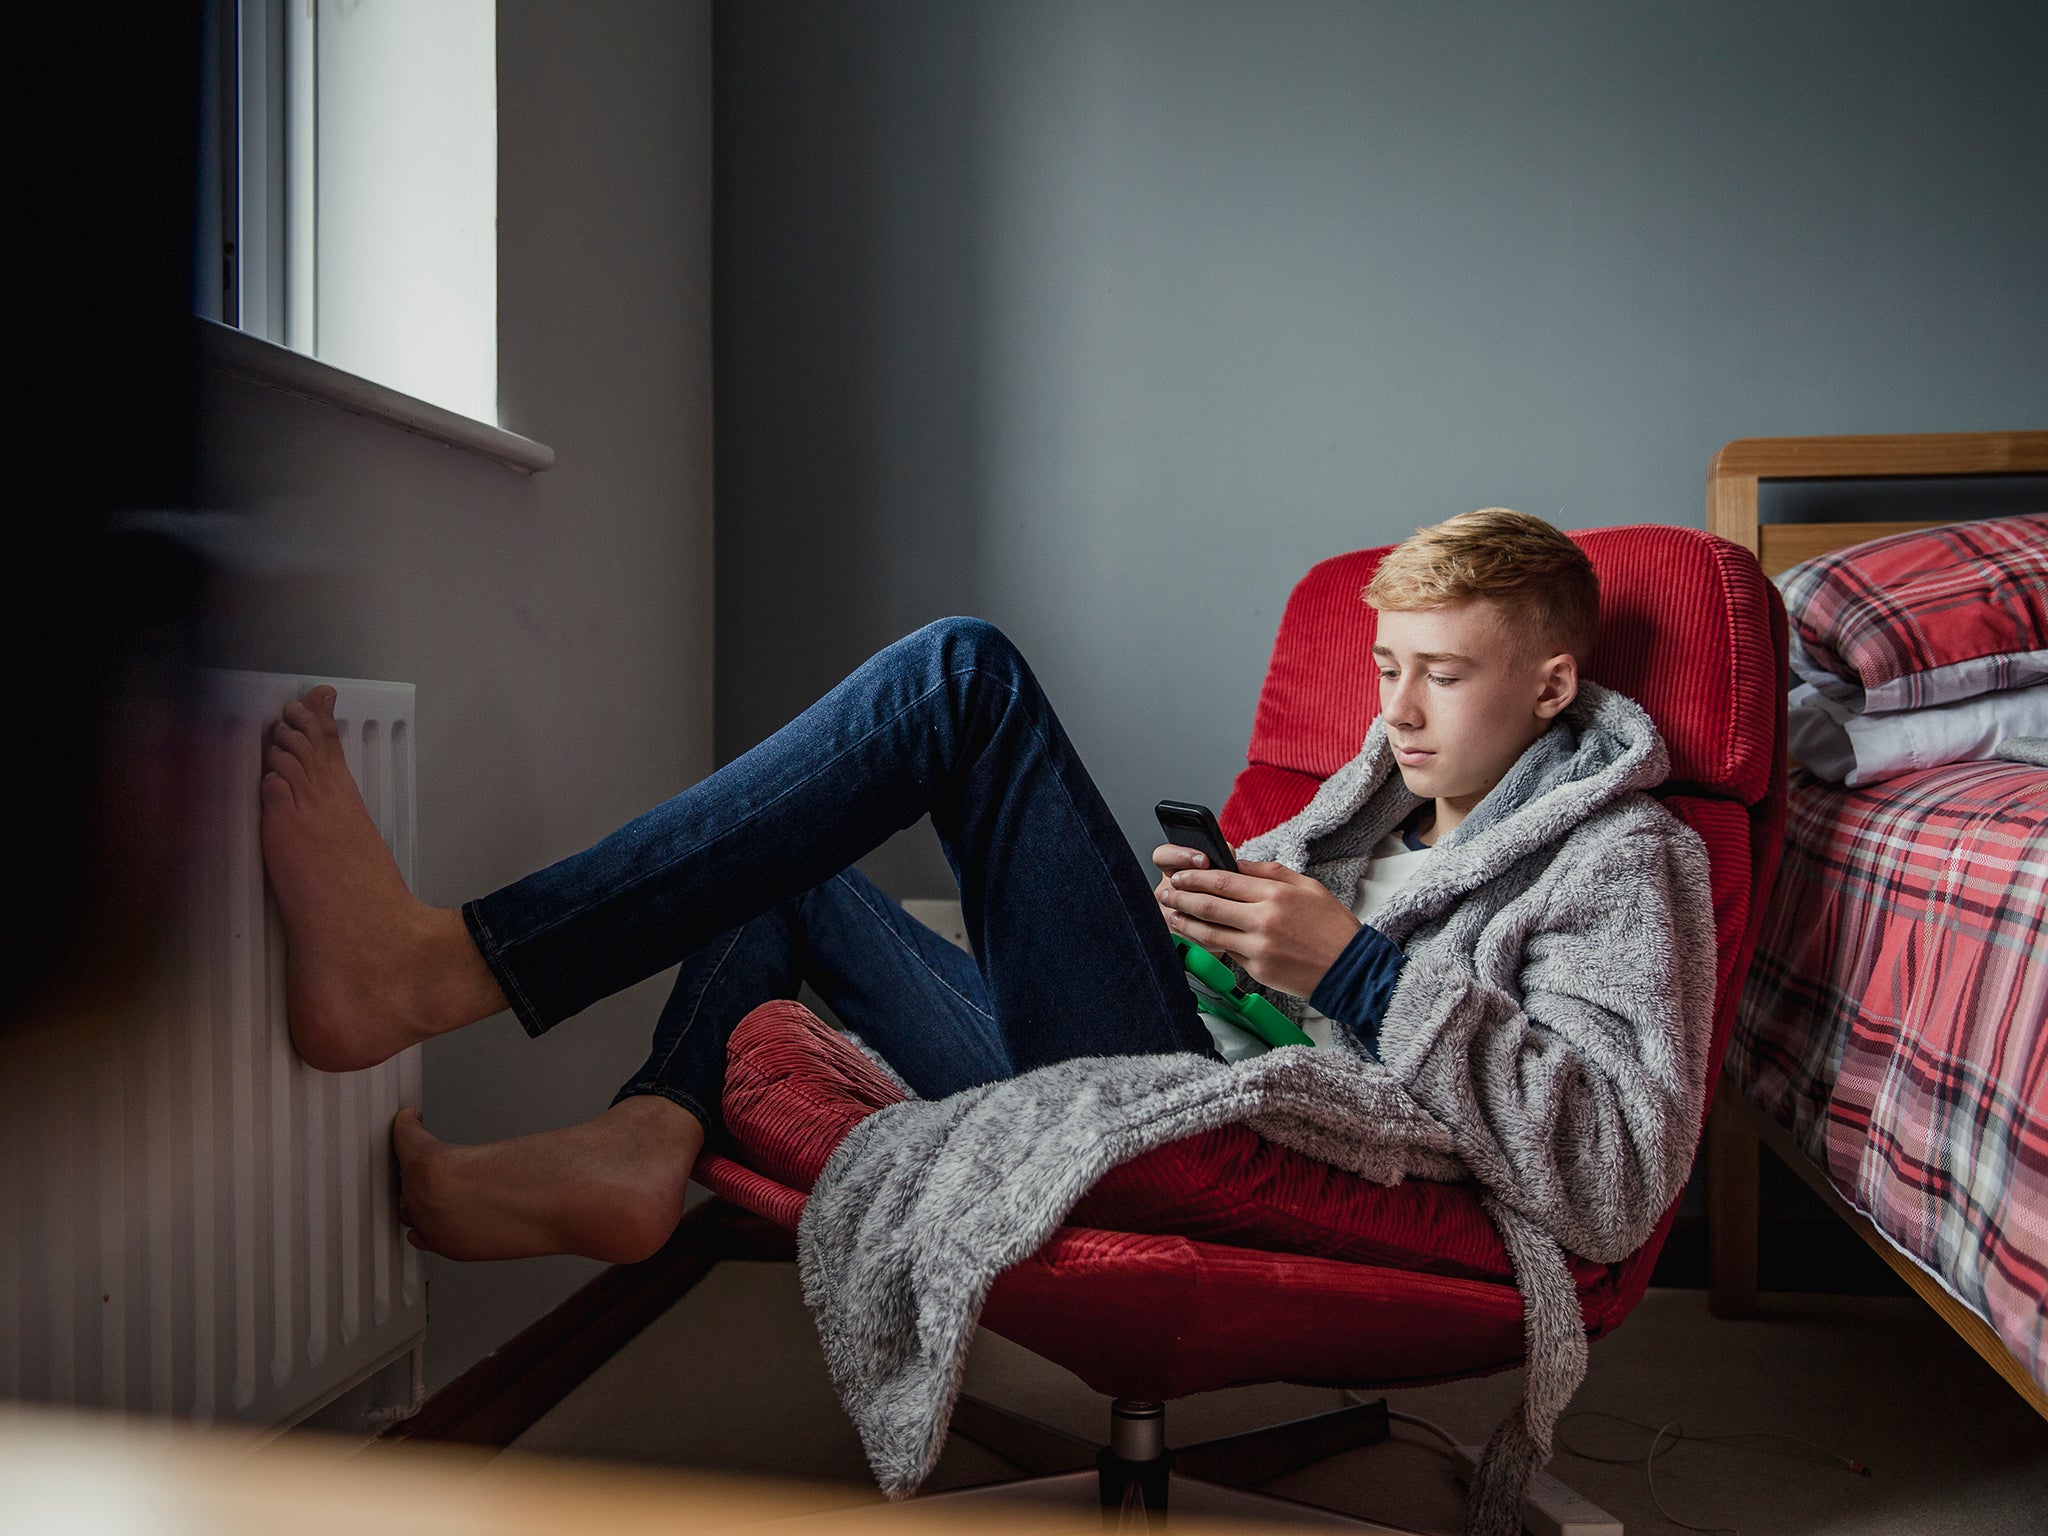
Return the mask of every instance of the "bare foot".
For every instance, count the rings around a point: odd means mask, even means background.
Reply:
[[[693,1113],[659,1095],[638,1095],[622,1100],[591,1121],[562,1129],[476,1145],[445,1143],[427,1131],[416,1108],[401,1109],[392,1122],[392,1142],[401,1166],[401,1214],[412,1246],[460,1260],[506,1259],[568,1252],[619,1264],[640,1262],[662,1247],[681,1218],[688,1176],[704,1143],[704,1126]]]
[[[287,1004],[294,1045],[307,1063],[323,1071],[347,1071],[373,1066],[413,1043],[502,1010],[506,1004],[458,912],[428,906],[412,895],[369,815],[345,761],[333,712],[337,691],[323,684],[284,708],[284,719],[272,728],[261,786],[261,835],[266,869],[282,913],[287,943]]]

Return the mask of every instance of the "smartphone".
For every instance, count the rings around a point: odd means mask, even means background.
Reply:
[[[1238,867],[1228,841],[1224,838],[1213,811],[1201,804],[1161,800],[1155,808],[1166,841],[1202,852],[1208,857],[1209,867],[1238,872]]]

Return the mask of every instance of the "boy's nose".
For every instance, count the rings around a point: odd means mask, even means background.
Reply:
[[[1390,725],[1411,726],[1417,722],[1418,714],[1416,691],[1414,684],[1403,682],[1395,685],[1385,699],[1383,711]]]

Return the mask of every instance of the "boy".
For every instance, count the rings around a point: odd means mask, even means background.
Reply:
[[[1246,878],[1205,870],[1202,856],[1168,844],[1153,859],[1169,872],[1157,893],[1173,930],[1241,964],[1267,995],[1320,1045],[1329,1044],[1330,1013],[1313,1005],[1317,996],[1340,1017],[1357,1019],[1352,1037],[1367,1048],[1404,956],[1368,920],[1419,872],[1430,849],[1456,829],[1578,693],[1578,670],[1597,637],[1598,579],[1578,547],[1542,521],[1502,509],[1483,509],[1418,532],[1383,558],[1362,596],[1379,612],[1373,653],[1387,743],[1405,787],[1425,801],[1374,846],[1348,909],[1308,896],[1299,915],[1273,904],[1279,894],[1261,890],[1274,877],[1306,891],[1305,879],[1281,864],[1257,860]],[[1232,1025],[1203,1015],[1225,1056],[1237,1059],[1262,1049]],[[1339,964],[1324,958],[1340,938]]]
[[[1170,931],[1226,954],[1273,1001],[1338,1053],[1386,1062],[1425,1109],[1464,1134],[1460,1155],[1498,1160],[1528,1181],[1531,1206],[1578,1209],[1579,1252],[1591,1252],[1678,1186],[1695,1136],[1712,992],[1712,927],[1699,839],[1639,791],[1663,778],[1664,749],[1639,707],[1578,677],[1597,623],[1598,585],[1579,547],[1539,519],[1492,508],[1422,530],[1387,556],[1363,596],[1382,612],[1375,647],[1382,710],[1362,750],[1291,820],[1244,845],[1240,874],[1209,870],[1172,844],[1152,856],[1166,876],[1152,892],[1021,655],[982,620],[944,619],[883,650],[770,739],[591,848],[457,910],[427,907],[404,888],[342,763],[329,689],[315,689],[276,727],[263,786],[265,858],[287,925],[291,1029],[313,1066],[345,1071],[510,1007],[533,1035],[607,994],[681,961],[647,1064],[591,1123],[477,1147],[441,1143],[406,1109],[393,1122],[411,1242],[453,1258],[495,1258],[568,1251],[624,1263],[652,1254],[675,1225],[689,1171],[717,1119],[725,1037],[750,1008],[808,982],[927,1101],[1077,1057],[1223,1055],[1187,989]],[[928,812],[959,882],[972,957],[931,934],[851,867],[856,858]],[[1070,1011],[1074,996],[1118,997],[1123,1007]]]

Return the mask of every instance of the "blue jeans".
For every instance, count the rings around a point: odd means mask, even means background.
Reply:
[[[656,1093],[684,1106],[717,1132],[728,1037],[741,1017],[766,999],[793,998],[804,981],[923,1097],[933,1098],[1073,1056],[1194,1052],[1215,1056],[1147,877],[1015,644],[987,620],[939,619],[878,652],[798,717],[738,758],[589,848],[462,907],[469,930],[520,1022],[534,1036],[607,995],[681,962],[646,1063],[613,1099]],[[928,813],[958,885],[972,956],[927,929],[851,865]]]

